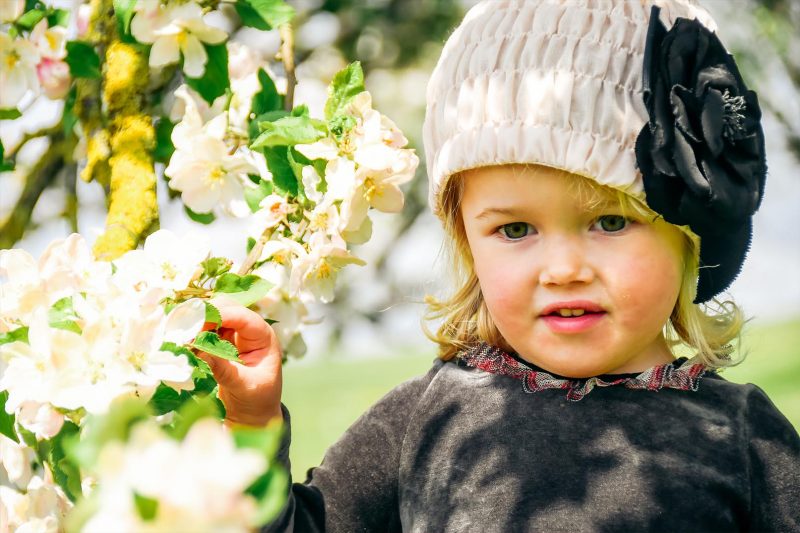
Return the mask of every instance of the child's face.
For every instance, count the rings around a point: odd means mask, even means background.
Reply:
[[[508,344],[525,359],[553,373],[579,378],[606,373],[638,372],[673,359],[661,332],[676,302],[682,278],[682,237],[680,230],[663,221],[625,220],[616,204],[589,209],[569,184],[580,177],[562,175],[547,166],[534,171],[518,165],[476,168],[463,173],[464,184],[461,211],[476,273],[491,317]],[[600,313],[568,318],[541,314],[549,305],[580,300],[591,302],[602,308]]]

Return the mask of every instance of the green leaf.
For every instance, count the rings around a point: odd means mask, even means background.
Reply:
[[[213,418],[220,421],[224,415],[220,410],[217,400],[212,394],[204,396],[193,396],[190,401],[185,402],[176,413],[173,425],[167,429],[168,433],[174,438],[181,441],[189,431],[192,425],[199,420],[205,418]]]
[[[15,423],[15,417],[13,413],[10,414],[6,412],[5,407],[9,394],[8,391],[0,391],[0,434],[4,435],[10,439],[18,443],[19,440],[14,429]]]
[[[79,319],[73,308],[73,304],[72,297],[64,297],[53,304],[48,312],[48,319],[50,327],[71,331],[78,334],[83,333],[77,322]]]
[[[130,23],[135,13],[134,9],[138,0],[113,0],[114,14],[115,12],[119,35],[130,35]]]
[[[74,135],[74,126],[79,120],[77,115],[75,112],[74,107],[77,95],[77,89],[75,85],[73,85],[70,90],[65,100],[62,124],[62,130],[67,138],[68,138]]]
[[[340,114],[351,99],[358,94],[366,90],[364,84],[364,77],[360,62],[356,61],[337,73],[328,89],[328,99],[325,106],[325,118],[330,121],[336,116]]]
[[[153,157],[155,161],[168,164],[171,157],[175,150],[174,146],[171,139],[171,135],[175,125],[166,117],[160,117],[157,122],[155,127],[156,141],[153,151]]]
[[[144,521],[150,521],[154,519],[157,513],[158,507],[158,501],[154,499],[146,497],[134,492],[134,500],[135,506],[140,517]]]
[[[50,465],[56,482],[65,492],[72,502],[76,501],[82,496],[81,479],[79,466],[68,456],[64,448],[65,442],[72,438],[77,438],[79,431],[78,426],[67,420],[58,434],[52,439],[47,459]]]
[[[0,333],[0,345],[18,341],[28,343],[28,332],[29,328],[26,326],[15,329],[9,332]]]
[[[201,78],[185,77],[186,83],[200,94],[202,98],[210,104],[218,97],[224,94],[230,86],[228,70],[228,55],[225,42],[217,45],[203,44],[206,50],[208,56],[208,60],[205,66],[205,72]]]
[[[278,92],[274,82],[264,69],[259,69],[257,75],[261,88],[262,89],[253,96],[251,104],[251,111],[254,115],[258,116],[271,111],[278,111],[283,109],[283,96]]]
[[[47,16],[48,23],[48,27],[60,26],[64,27],[68,27],[70,15],[69,11],[64,9],[57,9],[52,10]]]
[[[16,21],[16,25],[22,28],[28,30],[32,30],[46,15],[46,11],[39,9],[31,9],[20,16]]]
[[[259,136],[261,132],[258,126],[259,122],[269,122],[276,121],[282,118],[290,116],[290,113],[284,110],[275,110],[273,111],[268,111],[262,114],[256,116],[256,118],[251,120],[248,125],[248,135],[251,142]]]
[[[187,206],[184,205],[184,209],[189,218],[194,221],[206,225],[212,223],[216,218],[213,213],[197,213],[193,211]]]
[[[0,110],[0,120],[13,120],[22,116],[21,112],[16,108],[4,108]]]
[[[264,428],[242,427],[236,427],[233,431],[233,437],[237,448],[247,448],[255,450],[271,460],[277,452],[281,442],[282,432],[286,430],[280,425],[271,425]]]
[[[244,195],[246,202],[253,213],[257,212],[260,208],[259,203],[267,196],[273,192],[273,186],[272,182],[261,180],[256,188],[249,187],[245,188]]]
[[[301,105],[294,107],[291,112],[291,116],[298,117],[310,117],[310,111],[306,103]]]
[[[205,277],[212,278],[221,275],[230,270],[232,263],[229,259],[222,257],[210,257],[202,262],[201,265],[203,268],[203,274]]]
[[[71,75],[76,78],[85,78],[96,79],[101,77],[100,63],[100,59],[93,46],[89,43],[81,41],[68,41],[66,44],[67,55],[65,60],[69,67]]]
[[[131,427],[137,422],[148,419],[152,416],[152,412],[143,400],[136,398],[121,398],[113,402],[107,414],[103,415],[90,415],[84,420],[80,438],[75,434],[64,440],[64,447],[66,454],[74,463],[86,468],[93,467],[102,447],[112,441],[126,441]]]
[[[266,147],[313,143],[327,135],[327,128],[324,122],[304,116],[298,117],[288,116],[273,122],[260,122],[258,125],[262,132],[251,144],[251,148],[256,149]]]
[[[243,276],[231,273],[227,273],[217,279],[214,289],[215,293],[224,293],[226,297],[233,299],[242,305],[247,306],[251,305],[264,297],[274,285],[270,282],[256,275],[251,274]]]
[[[289,480],[289,475],[282,466],[276,464],[271,466],[268,472],[258,478],[245,492],[254,496],[257,500],[257,506],[255,515],[253,519],[253,523],[259,526],[267,524],[276,518],[284,506],[288,496]]]
[[[273,183],[276,189],[285,196],[286,195],[298,196],[298,182],[290,163],[288,159],[288,147],[284,146],[277,146],[275,147],[265,148],[261,151],[265,156],[268,168],[273,176]]]
[[[191,344],[192,347],[203,351],[211,355],[224,359],[232,361],[241,362],[238,356],[238,351],[234,345],[228,341],[220,338],[217,333],[209,331],[202,331]]]
[[[257,241],[256,240],[256,239],[252,237],[248,237],[246,245],[246,252],[249,253],[255,245]]]
[[[218,328],[221,323],[222,318],[220,313],[218,309],[213,305],[207,301],[204,301],[205,307],[205,322],[214,323]]]
[[[238,0],[235,5],[237,13],[241,19],[243,25],[253,27],[262,30],[268,30],[279,27],[282,24],[290,22],[295,14],[295,10],[283,0]]]
[[[181,400],[181,394],[165,384],[160,383],[153,395],[148,402],[149,405],[153,410],[156,415],[161,415],[175,410],[183,403]]]

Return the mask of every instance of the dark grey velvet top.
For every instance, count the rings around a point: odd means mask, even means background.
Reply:
[[[518,379],[436,359],[427,373],[398,385],[362,415],[326,453],[321,466],[309,469],[305,483],[292,483],[282,515],[263,531],[412,532],[650,531],[681,532],[764,531],[800,532],[800,436],[759,387],[732,383],[713,372],[702,376],[697,390],[636,390],[618,386],[592,389],[581,401],[567,401],[564,390],[552,389],[526,393]],[[282,404],[286,431],[278,459],[289,469],[290,415]]]

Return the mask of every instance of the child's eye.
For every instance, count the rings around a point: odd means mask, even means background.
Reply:
[[[605,232],[613,233],[621,231],[630,224],[630,220],[623,216],[619,215],[604,215],[599,217],[595,223]]]
[[[512,223],[506,224],[499,228],[500,233],[509,240],[518,240],[524,237],[528,234],[528,229],[531,227],[530,224],[519,222]]]

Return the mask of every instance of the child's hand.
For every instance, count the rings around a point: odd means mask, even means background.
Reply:
[[[225,406],[227,422],[252,426],[263,426],[273,418],[283,418],[280,406],[282,387],[282,352],[273,329],[255,312],[237,303],[229,301],[214,300],[214,304],[220,311],[222,321],[217,332],[220,337],[231,342],[237,347],[242,364],[219,358],[198,350],[197,356],[208,363],[219,385],[219,396]],[[203,329],[213,329],[214,324],[208,322]]]

